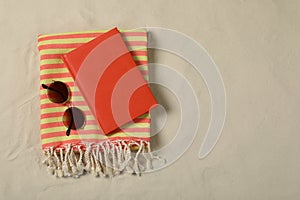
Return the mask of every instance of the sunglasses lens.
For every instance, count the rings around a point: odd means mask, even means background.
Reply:
[[[64,125],[68,128],[70,127],[73,130],[79,129],[83,127],[85,122],[85,117],[83,111],[76,107],[69,107],[64,113],[63,117],[63,121]]]
[[[51,83],[48,88],[47,91],[48,98],[53,102],[56,103],[63,103],[67,101],[69,97],[69,90],[68,86],[64,83],[59,81],[54,81],[56,82]]]

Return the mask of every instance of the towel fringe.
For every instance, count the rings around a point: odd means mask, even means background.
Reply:
[[[134,141],[130,140],[126,141],[122,140],[116,140],[112,141],[107,141],[95,144],[90,143],[75,145],[70,144],[57,148],[51,147],[43,150],[43,154],[44,158],[43,162],[47,167],[47,171],[51,174],[57,177],[73,177],[77,178],[83,174],[90,173],[97,177],[105,176],[108,177],[115,176],[124,172],[140,175],[146,170],[152,167],[152,159],[160,159],[152,155],[149,142],[140,140],[141,141]]]

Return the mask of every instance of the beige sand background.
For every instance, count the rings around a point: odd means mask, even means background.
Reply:
[[[60,1],[56,0],[40,1],[10,1],[0,0],[0,59],[1,63],[0,84],[1,97],[0,112],[0,199],[29,199],[63,199],[119,199],[178,199],[233,200],[300,199],[300,122],[300,77],[300,1],[294,0],[229,0],[195,1],[156,0],[150,1],[126,0],[94,1],[90,0]],[[79,179],[57,179],[48,175],[39,162],[40,145],[39,126],[39,62],[36,39],[39,33],[49,33],[101,29],[107,29],[115,26],[125,29],[147,26],[156,26],[174,29],[189,35],[204,46],[217,64],[224,80],[228,99],[226,123],[221,138],[212,153],[204,160],[198,160],[198,151],[208,125],[210,113],[209,96],[203,81],[187,63],[172,55],[161,52],[151,52],[149,60],[170,65],[180,71],[190,80],[196,91],[200,104],[202,120],[197,137],[189,150],[173,165],[158,172],[144,175],[140,177],[125,175],[111,179],[97,178],[88,175]],[[153,139],[153,145],[156,149],[166,144],[174,137],[180,114],[177,101],[169,91],[156,85],[153,90],[162,104],[168,107],[168,119],[166,125],[160,134]]]

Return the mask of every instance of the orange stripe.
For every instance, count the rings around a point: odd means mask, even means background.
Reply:
[[[60,132],[55,132],[51,133],[43,134],[41,136],[42,139],[46,139],[54,137],[66,136],[66,133],[62,131],[58,131]],[[126,128],[128,129],[123,129],[123,131],[117,131],[120,132],[149,132],[150,130],[150,128]],[[100,134],[100,132],[96,130],[82,130],[81,133],[81,135],[87,135],[96,134]],[[74,135],[79,135],[78,132],[79,131],[72,130],[71,134]],[[67,131],[67,128],[66,129]]]
[[[42,104],[40,106],[41,109],[49,108],[53,108],[61,106],[61,104],[57,104],[50,102],[52,103],[48,103]],[[75,101],[77,102],[73,104],[76,106],[87,106],[86,102],[84,101]]]
[[[150,118],[137,118],[133,120],[133,122],[138,123],[150,123],[151,119],[150,121]]]
[[[141,50],[136,50],[138,51],[131,51],[129,52],[133,55],[131,56],[147,56],[147,51],[143,50],[145,51]]]
[[[61,117],[63,116],[63,112],[53,112],[55,113],[51,113],[41,114],[40,118],[42,119],[47,118],[58,117],[62,116]]]
[[[132,120],[134,121],[132,122],[139,123],[150,123],[151,121],[151,119],[149,118],[137,118]],[[51,117],[62,117],[63,113],[64,112],[54,112],[56,113],[51,113]],[[87,113],[87,112],[88,111],[84,112]],[[50,115],[49,113],[48,115]],[[43,119],[42,117],[41,119]]]
[[[59,73],[55,74],[48,74],[40,75],[40,80],[47,79],[54,79],[54,80],[58,78],[71,78],[73,77],[69,74],[71,73]]]
[[[70,144],[74,145],[78,144],[79,145],[85,143],[83,142],[98,143],[102,141],[102,142],[108,140],[112,141],[117,140],[124,140],[124,138],[120,137],[116,137],[112,138],[108,138],[104,140],[94,139],[76,139],[60,142],[55,142],[44,144],[42,146],[43,150],[44,149],[48,147],[53,147],[57,148],[61,147],[65,148],[64,147],[63,145]],[[150,142],[150,138],[131,137],[130,137],[126,137],[125,141],[126,140],[135,140],[137,141],[141,140]]]
[[[53,112],[51,113],[47,113],[41,114],[40,118],[42,119],[46,118],[61,117],[63,116],[64,112]],[[89,111],[84,111],[84,114],[87,115],[94,115]],[[67,110],[67,107],[66,108]]]
[[[48,79],[52,79],[54,80],[58,78],[72,78],[72,76],[68,72],[66,73],[62,73],[48,74],[40,75],[40,80]],[[82,96],[82,94],[80,92],[76,91],[71,93],[73,94],[71,95],[75,96],[78,95]],[[141,74],[144,75],[148,75],[148,70],[140,70]],[[74,86],[74,82],[73,84],[65,83],[70,87]],[[138,63],[138,65],[145,65],[142,63]]]
[[[124,41],[127,46],[141,46],[147,48],[147,42],[145,41]]]
[[[62,131],[58,132],[54,132],[52,133],[42,134],[41,137],[42,139],[46,139],[54,137],[57,137],[66,136],[66,132]],[[83,131],[80,133],[86,135],[95,134],[100,134],[99,131],[95,130],[85,130],[87,131]],[[71,133],[73,135],[78,135],[77,131],[72,130]],[[66,129],[67,131],[67,128]]]
[[[137,127],[133,128],[125,128],[121,130],[122,129],[119,129],[113,132],[122,132],[122,133],[127,132],[137,132],[135,133],[140,132],[149,132],[150,130],[150,128],[146,128],[146,127],[143,128]],[[113,134],[112,132],[112,137],[113,135]]]
[[[49,123],[43,124],[41,124],[40,128],[43,129],[52,128],[57,127],[64,126],[62,117],[61,120],[61,121]],[[85,125],[98,125],[98,123],[94,120],[87,120],[86,122],[85,120]],[[47,133],[49,134],[44,134],[42,135],[47,135],[52,133]]]
[[[57,59],[62,58],[60,57],[64,54],[44,54],[46,55],[41,55],[40,58],[41,61],[45,59]]]
[[[72,94],[72,97],[77,96],[82,96],[82,95],[79,91],[76,91],[72,92],[71,96]],[[41,94],[40,97],[40,99],[44,99],[48,98],[47,94]],[[67,85],[70,87],[73,87],[68,84]],[[56,104],[59,105],[61,104]]]
[[[85,43],[70,43],[68,44],[49,44],[41,45],[39,46],[39,50],[52,49],[59,49],[61,48],[66,49],[71,48],[69,49],[77,48],[83,44]],[[147,42],[145,41],[125,41],[125,44],[128,46],[141,46],[145,47],[147,44]]]
[[[62,68],[66,68],[66,65],[63,63],[60,63],[56,64],[45,64],[40,66],[40,70],[49,69],[55,69]],[[59,58],[61,57],[57,57],[55,59]],[[53,58],[48,57],[51,59]]]
[[[42,129],[51,128],[55,127],[64,126],[62,119],[61,120],[61,121],[49,123],[43,124],[40,125],[41,130]],[[137,120],[139,121],[133,120],[133,122],[137,124],[142,123],[149,123],[150,121],[150,119],[146,118],[147,119]],[[87,120],[85,123],[85,125],[98,125],[97,121],[95,120]],[[129,132],[130,130],[131,129],[143,129],[139,127],[135,127],[137,128],[128,128],[123,129],[123,131],[122,130],[118,130],[118,132],[123,132],[125,130],[125,132]],[[42,135],[47,135],[52,133],[47,133],[49,134],[44,134]],[[147,131],[149,131],[148,129]]]
[[[44,54],[46,55],[41,55],[40,58],[40,60],[49,59],[56,59],[61,58],[62,55],[65,55],[63,54]],[[147,56],[147,51],[143,50],[138,50],[134,51],[131,51],[129,52],[133,55],[131,56]],[[52,65],[56,65],[54,64],[50,64],[50,66]],[[61,64],[59,65],[64,65],[65,64]],[[58,65],[60,64],[56,64]],[[45,66],[44,64],[43,66]]]
[[[53,113],[49,113],[41,114],[40,119],[51,118],[58,117],[62,117],[64,113],[65,112],[51,112]],[[143,118],[137,118],[132,120],[133,122],[138,123],[150,123],[151,121],[151,119],[147,117]],[[89,115],[94,115],[89,111],[84,111],[84,113],[86,116]],[[67,110],[67,107],[66,108]]]
[[[41,114],[40,119],[49,118],[58,117],[62,117],[64,113],[65,112],[53,112],[51,113],[47,113]],[[137,118],[133,120],[133,122],[138,123],[150,123],[151,119],[147,117],[143,118]],[[87,115],[94,115],[90,112],[92,111],[84,111],[84,114]],[[67,107],[66,108],[67,110]]]
[[[75,82],[63,82],[69,87],[74,87],[75,86]],[[48,97],[44,95],[46,94],[43,94],[40,96],[46,98]],[[40,86],[40,90],[44,90],[46,89],[42,88],[41,84]],[[72,92],[72,93],[74,97],[74,92]],[[41,78],[41,80],[42,80],[42,79]],[[55,79],[54,78],[54,80],[55,80]],[[44,97],[44,96],[45,96],[46,97]]]
[[[62,63],[58,63],[56,64],[48,64],[40,65],[40,69],[42,70],[45,69],[49,69],[62,68],[66,68],[66,65]],[[135,60],[135,62],[137,66],[142,65],[146,65],[149,63],[146,61]],[[57,59],[60,58],[62,57],[57,57]]]
[[[60,39],[77,38],[91,38],[99,36],[104,33],[93,32],[91,33],[80,33],[76,34],[72,33],[63,35],[59,35],[47,36],[42,38],[38,37],[38,42],[44,41],[47,40]],[[121,33],[122,37],[131,36],[147,36],[147,33],[145,32],[123,32]],[[40,36],[43,36],[43,34],[40,34]]]
[[[52,128],[62,126],[64,125],[62,121],[62,118],[61,121],[44,124],[41,124],[40,127],[41,129]]]
[[[55,49],[64,48],[64,49],[71,48],[77,48],[83,44],[85,43],[71,43],[69,44],[51,44],[39,45],[39,50],[51,49]]]
[[[135,62],[137,66],[142,65],[147,65],[149,63],[146,61],[135,61]]]
[[[61,35],[57,35],[47,36],[42,38],[38,37],[38,42],[49,40],[60,39],[66,39],[77,38],[75,39],[80,38],[91,38],[96,37],[101,35],[103,33],[83,33],[75,34],[69,33],[71,34]],[[43,36],[43,34],[42,34],[39,36]]]

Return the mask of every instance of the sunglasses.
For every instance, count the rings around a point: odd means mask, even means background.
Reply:
[[[76,130],[84,127],[85,121],[85,116],[83,112],[83,111],[78,108],[73,106],[69,106],[70,105],[71,93],[69,87],[64,83],[60,81],[54,81],[49,85],[42,84],[42,88],[46,89],[47,91],[47,96],[50,101],[54,103],[68,106],[68,107],[65,111],[63,115],[63,124],[67,127],[66,134],[68,136],[70,135],[71,131],[72,130]]]

